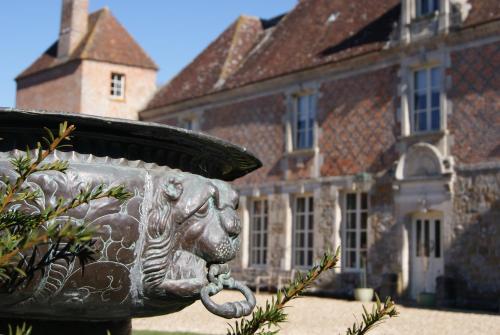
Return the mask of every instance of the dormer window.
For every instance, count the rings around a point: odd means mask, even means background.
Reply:
[[[402,11],[401,18],[402,22],[400,35],[403,42],[408,43],[428,38],[434,37],[440,34],[446,34],[449,32],[450,24],[450,14],[451,0],[402,0]]]
[[[439,10],[439,1],[441,0],[417,0],[416,3],[416,17],[420,17],[429,15],[434,13]]]
[[[113,98],[119,99],[123,99],[125,96],[125,74],[113,73],[111,75],[111,79],[110,96]]]

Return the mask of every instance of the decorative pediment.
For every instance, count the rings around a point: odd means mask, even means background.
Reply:
[[[434,146],[427,143],[417,143],[410,147],[406,153],[401,158],[398,163],[396,171],[396,178],[400,180],[409,179],[435,177],[439,177],[445,173],[445,168],[443,164],[443,158],[439,151]]]

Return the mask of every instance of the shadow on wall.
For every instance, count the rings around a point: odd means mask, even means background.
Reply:
[[[455,206],[465,206],[462,211],[458,212],[454,223],[453,232],[454,237],[452,243],[445,254],[445,276],[437,278],[437,303],[441,306],[478,309],[499,311],[500,305],[500,201],[498,197],[490,203],[488,197],[499,195],[485,189],[481,196],[483,204],[489,204],[489,209],[481,212],[480,206],[475,206],[478,199],[469,199],[470,194],[459,194],[460,198]]]

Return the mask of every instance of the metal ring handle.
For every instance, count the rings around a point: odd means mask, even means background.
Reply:
[[[242,283],[234,280],[228,287],[237,289],[239,291],[243,294],[246,300],[234,302],[228,302],[220,305],[213,302],[210,298],[210,296],[220,292],[221,288],[212,283],[202,288],[200,294],[203,305],[212,313],[219,316],[230,319],[231,318],[238,318],[244,316],[250,315],[256,305],[256,301],[255,297],[250,289]]]

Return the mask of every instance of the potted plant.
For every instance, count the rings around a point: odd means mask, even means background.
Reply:
[[[373,288],[368,288],[367,285],[367,277],[366,260],[363,258],[361,261],[362,265],[360,274],[361,278],[361,286],[357,288],[354,289],[354,297],[356,301],[366,302],[370,302],[373,300],[374,292]]]

